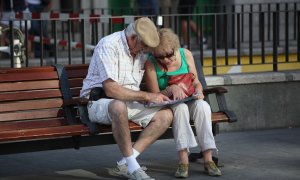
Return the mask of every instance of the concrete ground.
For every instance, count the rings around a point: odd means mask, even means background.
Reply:
[[[278,129],[259,131],[251,131],[224,133],[216,135],[216,140],[219,151],[220,164],[225,165],[221,169],[223,176],[219,177],[209,177],[203,173],[203,165],[201,160],[190,164],[190,174],[188,179],[207,179],[230,180],[241,179],[245,180],[256,179],[268,179],[277,180],[300,179],[300,128],[290,128],[286,129]],[[85,148],[75,150],[71,149],[9,155],[4,155],[0,156],[0,180],[25,180],[29,179],[46,180],[69,180],[120,179],[109,175],[107,169],[114,166],[116,160],[121,156],[116,145],[107,145]],[[175,150],[174,142],[171,140],[159,140],[138,158],[139,162],[148,168],[148,174],[157,179],[168,180],[173,179],[173,174],[176,169],[177,161],[177,153]],[[197,152],[197,149],[193,148],[191,152]]]

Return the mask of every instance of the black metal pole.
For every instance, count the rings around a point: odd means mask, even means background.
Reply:
[[[249,20],[249,64],[253,64],[253,27],[252,29],[253,25],[253,6],[251,3],[250,7]]]
[[[84,19],[81,19],[81,37],[82,51],[82,64],[85,64],[86,60],[86,56],[85,41],[85,32]]]
[[[11,63],[9,64],[11,64],[11,68],[15,67],[14,66],[14,35],[13,30],[14,32],[13,27],[13,21],[9,21],[9,25],[10,31],[9,30],[10,34],[9,32],[10,42],[10,59]]]
[[[224,14],[224,39],[225,55],[225,64],[227,65],[229,64],[228,59],[228,29],[227,31],[228,27],[228,22],[227,18],[228,18],[227,14]]]
[[[285,61],[288,62],[289,62],[289,22],[288,15],[289,17],[288,7],[288,3],[284,4],[286,5],[285,8]]]
[[[265,27],[264,29],[265,25],[265,20],[264,16],[265,16],[264,12],[260,12],[260,16],[261,28],[260,38],[261,42],[261,54],[262,62],[264,65],[265,61]]]
[[[273,12],[273,71],[278,71],[277,58],[278,58],[277,51],[277,45],[278,47],[277,38],[277,21],[278,23],[277,18],[277,12]]]
[[[70,50],[72,49],[71,44],[71,20],[68,20],[68,64],[71,64],[72,51]]]
[[[57,27],[56,29],[57,25],[57,20],[54,20],[53,23],[53,29],[54,35],[53,33],[54,37],[54,59],[56,65],[57,63],[58,55],[58,51],[57,36]]]
[[[216,36],[216,14],[213,15],[212,30],[212,74],[215,75],[217,74],[216,59],[216,39],[217,41]]]
[[[42,20],[38,20],[39,24],[40,31],[39,29],[40,33],[40,45],[39,43],[40,51],[40,66],[43,66],[44,63],[43,62],[44,51],[43,48],[43,27],[42,22],[43,24]]]
[[[241,63],[241,24],[240,26],[241,22],[240,21],[241,17],[240,19],[241,14],[239,12],[237,15],[237,64],[240,65]],[[242,15],[243,17],[243,14]]]
[[[297,35],[298,33],[297,46],[297,58],[299,63],[300,61],[300,11],[297,11],[297,15],[298,23],[297,22],[298,26],[297,30],[298,29]]]

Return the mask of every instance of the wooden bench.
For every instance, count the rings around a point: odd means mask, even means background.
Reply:
[[[64,101],[68,104],[77,104],[78,110],[81,117],[82,122],[87,125],[90,129],[92,134],[98,136],[102,134],[111,133],[111,127],[103,125],[96,124],[89,121],[87,110],[87,105],[88,101],[80,98],[79,96],[82,85],[83,79],[86,77],[88,69],[88,65],[73,65],[69,66],[66,66],[63,71],[65,71],[65,77],[60,77],[64,86],[68,86],[64,89],[68,89],[71,91],[66,91],[66,97],[69,97]],[[216,135],[218,131],[218,123],[229,123],[236,122],[237,120],[235,113],[229,110],[228,110],[226,101],[224,93],[227,93],[227,90],[222,87],[207,88],[207,85],[203,73],[202,67],[200,63],[196,64],[199,79],[203,85],[204,91],[206,98],[205,100],[209,102],[209,94],[215,94],[216,99],[218,107],[218,112],[212,112],[212,122],[213,134]],[[132,132],[133,141],[138,137],[137,135],[142,131],[142,127],[132,122],[129,122],[130,128]],[[159,139],[173,138],[172,127],[170,127]],[[202,153],[193,153],[189,155],[190,161],[194,161],[202,157]],[[142,82],[141,89],[146,90],[146,86]],[[193,122],[190,123],[194,131],[195,130]],[[217,159],[215,156],[214,160],[217,164]],[[103,140],[102,137],[96,144]]]
[[[89,134],[89,129],[77,119],[73,117],[74,111],[73,107],[64,106],[63,99],[60,88],[58,74],[55,67],[38,67],[36,68],[30,68],[12,69],[0,70],[0,150],[0,154],[6,154],[22,152],[56,149],[70,147],[78,148],[75,142],[78,136],[86,134]]]
[[[55,67],[40,67],[0,70],[0,154],[6,154],[67,148],[76,148],[115,143],[110,126],[91,123],[88,118],[86,106],[88,101],[79,98],[79,93],[82,86],[82,82],[87,73],[88,65],[76,65],[64,66],[58,65]],[[206,89],[205,94],[215,93],[216,95],[220,111],[212,113],[213,132],[216,133],[216,124],[223,122],[235,122],[236,118],[235,114],[227,109],[224,93],[228,92],[224,88],[218,87],[219,88]],[[133,140],[137,138],[142,129],[139,125],[129,122]],[[171,126],[165,134],[160,137],[160,139],[169,138],[173,138]],[[206,87],[205,78],[201,79],[201,83]],[[202,73],[201,66],[197,73]]]

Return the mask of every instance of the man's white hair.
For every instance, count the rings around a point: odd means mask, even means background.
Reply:
[[[125,34],[127,38],[128,37],[137,36],[138,40],[141,41],[141,39],[138,35],[134,27],[135,25],[135,23],[133,22],[129,24],[125,30]]]

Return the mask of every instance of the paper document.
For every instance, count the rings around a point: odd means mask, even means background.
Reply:
[[[175,104],[188,101],[195,99],[193,98],[195,97],[192,96],[179,100],[165,101],[161,103],[151,103],[153,102],[149,103],[145,103],[144,106],[146,107],[150,107],[165,106]]]

